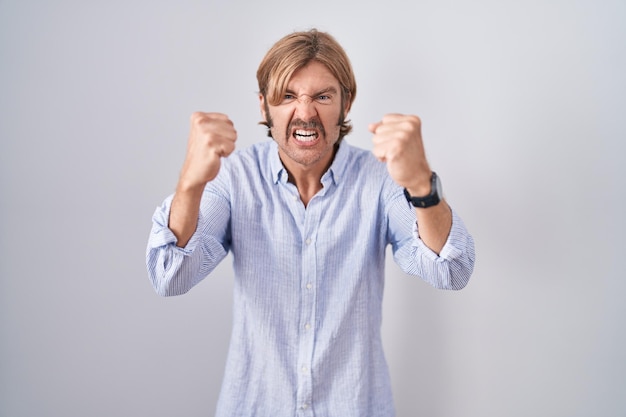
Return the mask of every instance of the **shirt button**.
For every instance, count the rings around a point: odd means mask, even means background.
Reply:
[[[304,403],[306,404],[304,404],[300,407],[304,410],[306,410],[308,408],[308,404]]]
[[[311,242],[311,239],[309,238],[307,238],[305,242],[308,246]]]
[[[301,370],[303,373],[307,373],[308,372],[308,368],[305,366],[304,365],[301,369]]]
[[[306,286],[306,288],[310,290],[312,288],[312,284],[311,283],[307,283]]]
[[[306,330],[310,330],[311,326],[312,325],[308,323],[307,324],[306,323],[304,327]]]

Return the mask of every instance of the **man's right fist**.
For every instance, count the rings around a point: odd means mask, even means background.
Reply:
[[[220,157],[226,157],[234,151],[237,133],[232,122],[227,115],[219,113],[210,113],[194,112],[191,117],[191,123],[186,156],[179,182],[179,186],[187,190],[198,187],[204,188],[205,184],[217,177],[221,164]]]

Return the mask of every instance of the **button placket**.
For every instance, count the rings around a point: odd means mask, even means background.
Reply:
[[[306,410],[308,415],[312,410],[311,406],[313,378],[312,362],[313,358],[313,349],[315,337],[314,322],[316,307],[317,255],[316,241],[320,209],[320,198],[315,197],[311,200],[305,211],[302,232],[302,248],[301,299],[299,323],[300,331],[298,362],[298,372],[299,388],[297,397],[302,413]]]

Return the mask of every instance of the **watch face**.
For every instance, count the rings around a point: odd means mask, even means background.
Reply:
[[[442,195],[442,187],[441,182],[439,176],[436,176],[435,183],[435,189],[437,194],[441,199]]]

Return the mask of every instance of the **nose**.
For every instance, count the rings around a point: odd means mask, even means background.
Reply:
[[[295,105],[295,112],[294,116],[303,120],[309,120],[317,116],[317,111],[315,105],[315,101],[310,97],[306,95],[302,95],[297,98]]]

